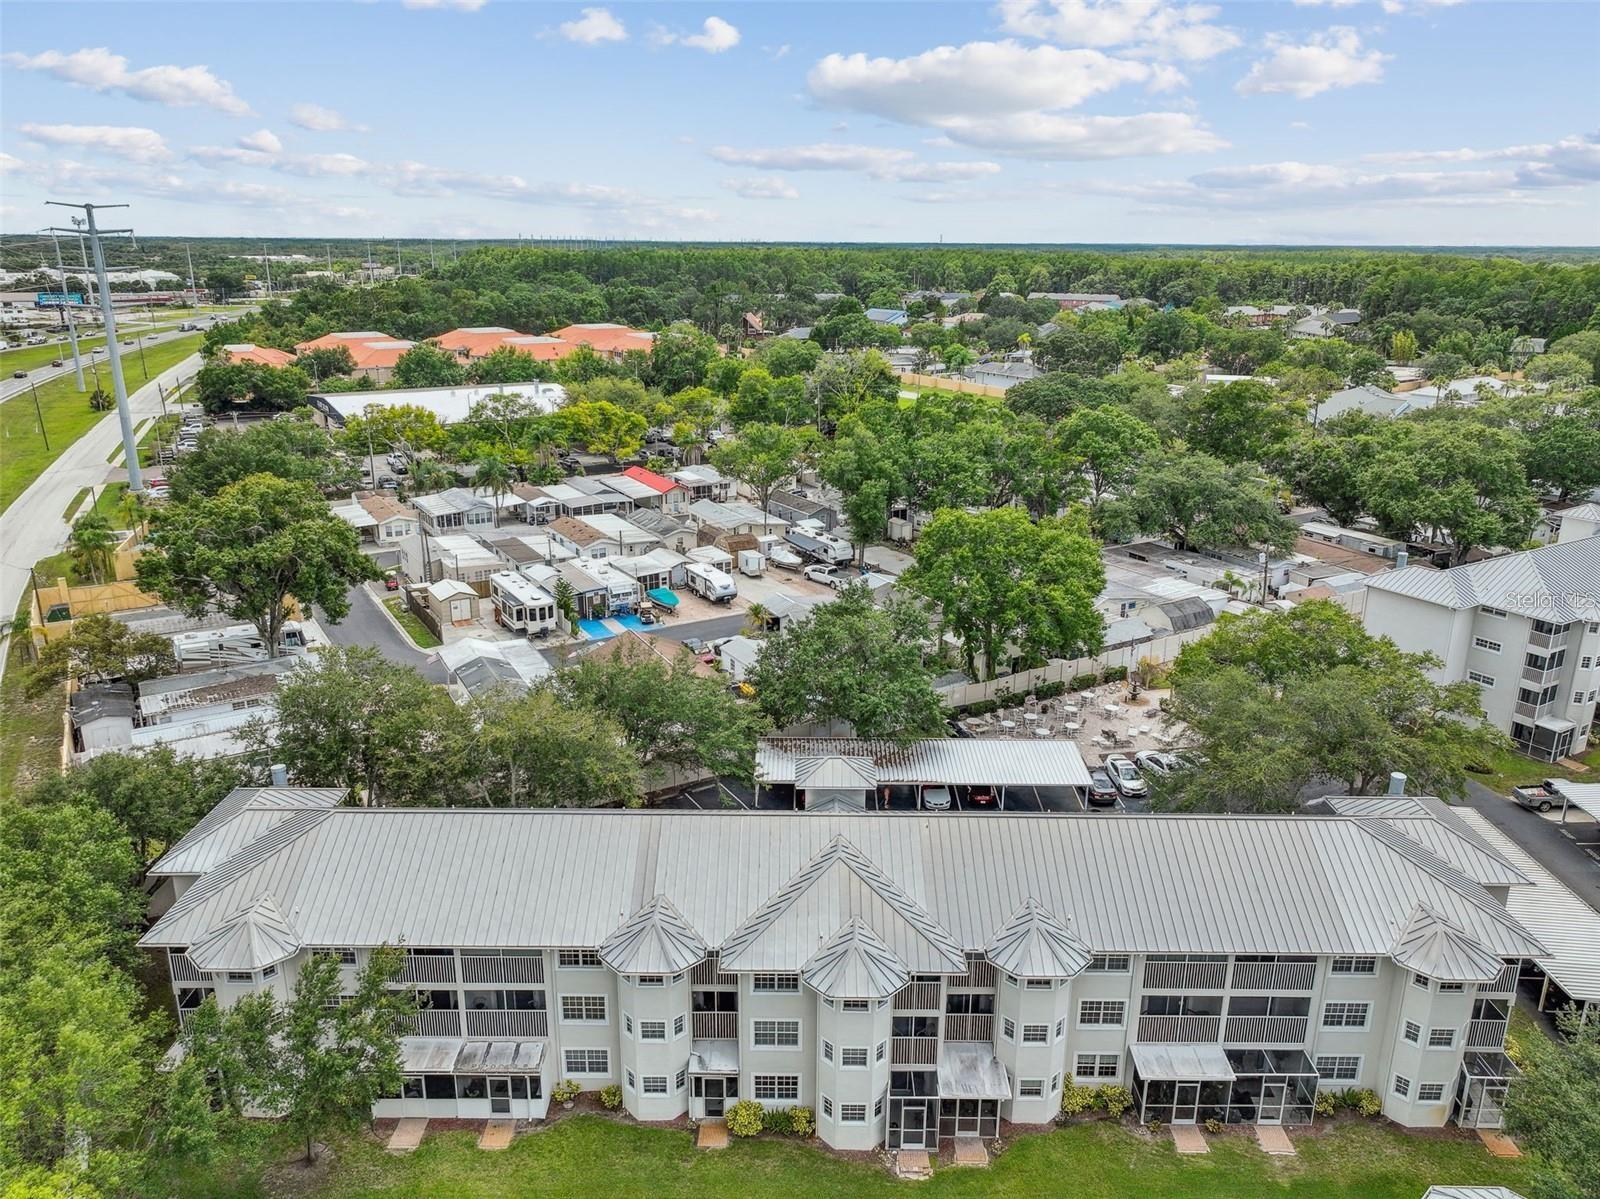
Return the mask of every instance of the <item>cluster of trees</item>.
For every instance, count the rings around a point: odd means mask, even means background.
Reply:
[[[1283,613],[1253,612],[1246,616],[1222,615],[1213,633],[1184,647],[1172,670],[1168,715],[1186,725],[1198,748],[1198,765],[1172,775],[1157,801],[1177,808],[1210,811],[1284,811],[1296,809],[1303,789],[1316,781],[1339,780],[1353,795],[1381,792],[1391,771],[1404,771],[1419,793],[1451,798],[1464,794],[1467,768],[1484,763],[1508,745],[1503,735],[1485,723],[1475,683],[1436,684],[1427,673],[1441,664],[1433,655],[1403,653],[1389,640],[1368,635],[1358,619],[1330,601],[1312,601]]]
[[[589,656],[525,693],[496,692],[463,708],[409,667],[392,663],[368,647],[326,648],[279,684],[272,719],[255,722],[246,733],[257,762],[283,762],[304,785],[347,786],[375,805],[635,806],[664,769],[684,766],[748,780],[752,774],[756,739],[766,726],[758,711],[739,701],[718,678],[698,675],[687,657],[669,663],[651,654]]]

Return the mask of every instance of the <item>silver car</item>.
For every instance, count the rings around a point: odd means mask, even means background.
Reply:
[[[1120,755],[1115,755],[1107,759],[1104,764],[1118,792],[1125,798],[1143,798],[1149,795],[1149,787],[1132,761]]]

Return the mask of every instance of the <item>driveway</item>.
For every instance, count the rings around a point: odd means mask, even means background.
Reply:
[[[323,612],[318,614],[320,624],[331,643],[343,646],[367,646],[378,650],[385,659],[396,664],[414,667],[431,683],[442,684],[448,682],[445,667],[436,655],[416,649],[400,632],[381,608],[381,602],[368,586],[360,585],[351,589],[349,614],[340,622],[334,623]]]
[[[1593,908],[1600,910],[1600,867],[1564,834],[1559,823],[1524,808],[1475,781],[1469,780],[1466,805],[1478,812],[1518,844]]]

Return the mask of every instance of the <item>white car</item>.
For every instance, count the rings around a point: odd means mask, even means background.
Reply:
[[[924,809],[934,811],[948,811],[952,805],[952,796],[949,788],[942,786],[924,786],[922,793],[922,805]]]
[[[804,568],[803,575],[807,580],[825,585],[840,591],[849,585],[850,577],[841,573],[835,567],[824,565],[812,565]]]
[[[1162,751],[1146,750],[1135,753],[1133,761],[1140,770],[1162,776],[1170,774],[1179,768],[1179,762],[1173,755]]]
[[[1106,759],[1104,766],[1119,794],[1126,798],[1145,798],[1149,792],[1148,784],[1144,780],[1131,760],[1120,755],[1115,755]]]

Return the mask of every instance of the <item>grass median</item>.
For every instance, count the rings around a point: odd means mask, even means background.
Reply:
[[[55,459],[94,425],[112,414],[90,410],[87,393],[79,393],[71,373],[38,385],[36,389],[30,388],[0,403],[0,512],[9,507]],[[129,395],[197,350],[200,343],[199,333],[154,346],[139,351],[123,351],[122,363]],[[109,366],[100,365],[101,385],[109,392],[111,384]],[[44,425],[44,436],[40,430],[40,417]],[[85,381],[93,388],[92,376]]]

